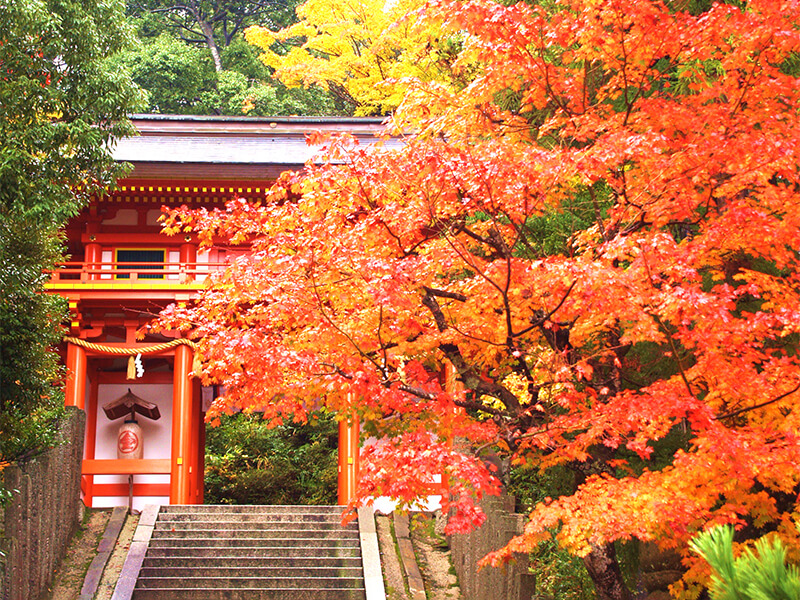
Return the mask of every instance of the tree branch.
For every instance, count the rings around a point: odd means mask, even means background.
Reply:
[[[465,302],[467,300],[466,296],[460,293],[447,291],[434,288],[431,288],[427,286],[422,286],[426,293],[432,296],[457,300],[461,302]]]
[[[800,383],[795,388],[775,398],[753,406],[740,409],[727,413],[716,418],[719,420],[731,418],[750,411],[759,409],[780,401],[800,390]]]
[[[577,279],[571,283],[571,284],[555,308],[546,314],[538,317],[534,316],[531,320],[531,325],[520,331],[512,334],[513,337],[518,337],[527,333],[533,329],[540,327],[546,322],[551,319],[554,314],[560,309],[577,283]]]

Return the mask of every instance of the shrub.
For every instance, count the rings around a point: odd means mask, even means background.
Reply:
[[[206,449],[205,497],[206,503],[240,504],[337,504],[338,450],[337,423],[331,415],[317,414],[306,424],[288,423],[272,428],[257,414],[240,414],[222,417],[220,426],[207,428]]]
[[[710,565],[714,572],[711,579],[710,593],[712,600],[797,600],[800,596],[800,572],[796,565],[786,566],[786,550],[779,539],[761,538],[755,542],[755,552],[748,547],[738,557],[734,557],[733,548],[734,531],[731,526],[713,528],[696,536],[691,543],[692,549],[703,557]]]

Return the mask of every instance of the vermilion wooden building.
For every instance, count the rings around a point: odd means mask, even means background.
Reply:
[[[132,119],[142,135],[120,141],[114,152],[116,160],[128,162],[134,167],[115,192],[95,199],[66,229],[68,252],[72,260],[54,271],[47,289],[67,297],[71,314],[70,332],[63,350],[67,368],[66,404],[81,407],[88,413],[82,486],[86,505],[94,508],[127,504],[131,474],[134,508],[150,503],[193,504],[203,502],[204,444],[204,413],[216,392],[192,377],[193,345],[186,340],[149,333],[139,341],[136,336],[167,304],[190,299],[211,271],[222,268],[238,249],[221,247],[199,253],[194,235],[168,237],[160,232],[159,217],[164,206],[217,207],[235,196],[258,198],[282,170],[301,169],[317,150],[305,144],[305,135],[317,131],[347,131],[370,143],[381,125],[376,119],[289,118],[258,119],[137,115]],[[143,440],[143,458],[118,458],[118,446],[127,444],[118,434],[122,420],[110,420],[103,408],[129,393],[157,406],[160,419],[138,418]],[[358,460],[358,426],[340,426],[339,498],[342,503],[352,495]]]

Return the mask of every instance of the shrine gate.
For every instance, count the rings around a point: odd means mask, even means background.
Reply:
[[[70,329],[62,350],[67,369],[66,404],[86,410],[87,422],[82,478],[82,497],[89,508],[127,504],[131,490],[134,509],[148,503],[191,504],[203,503],[204,447],[204,414],[220,389],[203,387],[192,377],[194,344],[186,339],[147,331],[146,326],[168,304],[190,300],[208,276],[244,249],[223,246],[200,252],[195,235],[166,236],[160,233],[159,217],[164,206],[217,207],[235,196],[258,199],[282,171],[301,168],[317,151],[305,143],[306,134],[318,131],[347,131],[367,143],[374,142],[381,121],[367,118],[273,118],[267,119],[147,115],[132,117],[141,136],[120,140],[113,152],[116,160],[130,163],[134,168],[113,193],[95,199],[66,227],[67,251],[72,260],[53,270],[47,290],[63,295],[69,303]],[[341,423],[339,441],[339,503],[346,503],[354,492],[358,463],[358,425]],[[120,435],[120,423],[129,410],[135,415],[139,431]]]

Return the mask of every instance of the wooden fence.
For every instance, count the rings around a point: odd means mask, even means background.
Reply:
[[[62,422],[55,447],[44,453],[22,463],[5,468],[0,474],[0,483],[4,489],[12,491],[12,498],[0,507],[0,600],[29,600],[39,598],[49,585],[55,570],[64,554],[81,516],[80,482],[85,422],[85,412],[76,408],[69,408],[67,418]]]
[[[488,567],[478,570],[477,564],[486,554],[503,546],[513,537],[522,532],[526,516],[514,513],[515,499],[510,494],[497,497],[487,497],[479,504],[488,517],[481,527],[468,534],[457,534],[449,537],[448,541],[451,549],[452,560],[463,596],[472,600],[531,600],[535,592],[535,583],[534,576],[528,572],[528,554],[518,554],[516,560],[501,568]]]

